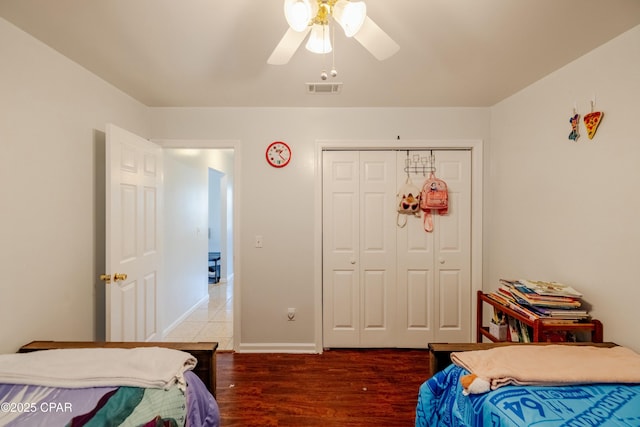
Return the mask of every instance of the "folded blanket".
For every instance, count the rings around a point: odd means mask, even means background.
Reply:
[[[191,354],[179,350],[157,347],[140,347],[131,349],[109,348],[66,349],[45,350],[28,353],[6,354],[0,355],[0,383],[36,385],[69,388],[79,388],[105,386],[123,386],[161,388],[167,389],[174,384],[184,385],[184,371],[195,368],[196,360]]]
[[[474,351],[451,353],[451,359],[455,364],[464,368],[480,380],[488,382],[492,390],[507,384],[532,385],[555,385],[601,383],[640,383],[640,355],[628,348],[618,346],[609,348],[589,346],[544,345],[514,345]]]

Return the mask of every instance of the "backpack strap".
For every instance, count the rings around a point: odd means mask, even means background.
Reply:
[[[400,228],[404,228],[406,226],[407,222],[407,215],[401,214],[398,211],[397,216],[397,224]],[[401,224],[400,218],[402,217],[404,221]]]
[[[427,232],[432,232],[433,230],[433,222],[431,210],[425,210],[423,216],[423,220],[424,230]]]

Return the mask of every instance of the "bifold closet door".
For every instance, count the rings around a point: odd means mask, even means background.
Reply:
[[[390,151],[328,151],[323,153],[323,337],[325,347],[394,347],[396,261],[396,229],[389,224],[395,224],[396,158],[395,153]]]
[[[447,215],[433,215],[434,231],[425,233],[422,217],[409,217],[405,228],[397,225],[396,192],[406,179],[405,165],[406,151],[323,151],[323,346],[328,347],[392,347],[423,348],[430,342],[468,342],[471,338],[471,152],[462,150],[434,151],[436,175],[448,183],[450,207]],[[420,172],[411,174],[412,182],[420,189],[428,174]],[[410,155],[428,156],[430,152],[413,150]]]
[[[405,228],[397,228],[397,304],[396,343],[398,347],[421,348],[430,342],[469,342],[471,335],[471,153],[467,150],[433,151],[435,161],[436,175],[447,183],[449,195],[449,209],[447,215],[433,215],[433,232],[424,232],[423,217],[409,217]],[[404,169],[407,152],[397,152],[397,178],[399,184],[407,179]],[[411,181],[420,188],[428,176],[428,172],[410,173]],[[411,151],[410,156],[416,155],[420,157],[429,156],[430,151]]]

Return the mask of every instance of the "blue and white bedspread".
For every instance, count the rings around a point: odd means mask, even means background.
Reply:
[[[482,426],[501,427],[524,426],[549,427],[587,427],[602,426],[623,427],[640,426],[640,385],[608,384],[575,385],[569,386],[530,386],[508,385],[484,394],[463,395],[459,377],[470,372],[452,364],[442,371],[437,373],[420,387],[416,415],[416,427],[437,426]]]
[[[186,371],[184,376],[187,386],[182,388],[177,384],[166,389],[125,386],[115,387],[60,388],[34,385],[10,384],[0,384],[0,425],[9,427],[66,426],[72,427],[83,426],[142,426],[146,427],[169,426],[218,427],[219,413],[217,403],[204,384],[192,371]]]

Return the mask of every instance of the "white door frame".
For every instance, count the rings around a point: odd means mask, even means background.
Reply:
[[[234,152],[234,171],[233,194],[233,271],[234,275],[233,286],[233,350],[237,351],[239,344],[241,325],[240,311],[241,303],[241,258],[239,252],[241,239],[240,232],[241,228],[240,223],[240,216],[241,208],[240,203],[241,197],[241,144],[239,140],[178,140],[169,139],[165,140],[151,140],[163,148],[190,149],[232,149]]]
[[[315,150],[314,225],[314,248],[315,254],[314,271],[315,344],[317,353],[321,353],[323,349],[322,288],[322,179],[322,151],[330,149],[341,150],[356,150],[379,149],[397,150],[414,149],[467,149],[471,151],[471,175],[472,179],[471,194],[471,280],[472,301],[476,291],[482,289],[482,236],[483,212],[482,208],[483,192],[483,140],[317,140]],[[471,303],[471,337],[476,327],[476,305]]]

